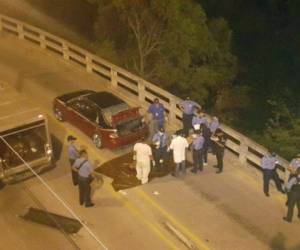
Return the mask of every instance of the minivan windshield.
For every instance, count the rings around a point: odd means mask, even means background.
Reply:
[[[6,141],[26,162],[30,162],[45,156],[46,152],[45,146],[47,143],[46,126],[44,121],[40,121],[34,123],[17,128],[7,131],[1,134]],[[2,168],[7,169],[12,168],[22,164],[23,163],[15,153],[0,139],[0,157],[2,161]]]

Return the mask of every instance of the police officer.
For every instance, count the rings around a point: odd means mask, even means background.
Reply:
[[[212,119],[211,123],[209,125],[210,131],[213,136],[215,133],[219,128],[220,127],[219,120],[215,115]]]
[[[197,103],[193,101],[192,102],[188,96],[185,100],[180,103],[180,108],[183,112],[182,120],[183,124],[183,134],[186,138],[189,134],[190,127],[191,129],[192,127],[192,120],[196,108],[201,109],[201,106]]]
[[[79,201],[80,205],[84,205],[85,203],[85,207],[91,207],[95,205],[91,202],[91,187],[90,185],[93,178],[93,173],[94,169],[92,165],[88,159],[88,155],[86,151],[87,150],[81,150],[79,153],[79,157],[75,162],[72,168],[78,173],[78,177],[79,195]]]
[[[191,146],[193,157],[193,168],[190,172],[197,173],[198,170],[201,171],[203,170],[203,147],[205,139],[204,138],[200,130],[197,130],[195,134],[193,136],[193,140],[191,144]]]
[[[154,144],[154,157],[155,165],[158,169],[162,169],[164,161],[166,156],[167,150],[168,136],[164,129],[165,128],[160,128],[158,132],[154,135],[152,139],[152,143]]]
[[[275,153],[271,153],[269,152],[265,155],[264,155],[261,161],[261,165],[263,172],[263,190],[265,195],[268,196],[269,196],[269,183],[271,179],[273,179],[275,183],[277,190],[283,193],[285,192],[283,191],[280,179],[276,171],[276,164],[278,164],[278,161]]]
[[[68,149],[68,153],[69,161],[71,169],[72,179],[73,184],[75,187],[78,183],[78,176],[77,171],[74,171],[72,167],[74,163],[79,157],[79,155],[78,150],[74,144],[76,140],[76,137],[69,135],[67,138],[68,144],[69,142]]]
[[[293,213],[295,205],[297,205],[298,211],[298,217],[300,220],[300,168],[298,168],[294,176],[291,178],[286,186],[286,191],[287,191],[289,195],[288,206],[287,216],[282,218],[284,219],[284,220],[290,223],[291,221],[292,223]]]
[[[289,165],[288,168],[289,172],[290,170],[290,175],[289,179],[290,179],[295,176],[296,176],[297,169],[299,169],[300,167],[300,154],[297,154],[295,158],[293,159],[292,160]]]
[[[212,134],[210,129],[209,126],[206,125],[206,123],[203,123],[201,126],[201,128],[202,134],[205,140],[204,142],[203,149],[203,165],[205,166],[207,165],[208,151],[211,146],[212,148],[212,143],[211,138]]]
[[[226,142],[226,138],[222,132],[218,132],[211,138],[213,142],[213,149],[216,155],[217,163],[217,164],[215,167],[219,169],[215,172],[218,174],[222,172],[223,170],[223,162],[225,147]]]
[[[160,127],[161,128],[164,128],[165,117],[165,113],[166,111],[164,105],[161,103],[160,103],[158,98],[155,98],[153,103],[149,106],[148,111],[148,113],[150,113],[152,117],[152,135],[158,131]]]
[[[201,112],[201,109],[197,108],[196,109],[196,113],[193,117],[192,120],[192,124],[194,131],[200,130],[201,125],[203,124],[207,126],[208,126],[208,122],[203,112]]]

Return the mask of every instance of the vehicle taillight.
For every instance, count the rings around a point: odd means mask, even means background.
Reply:
[[[113,139],[118,138],[118,134],[117,131],[112,132],[114,133],[109,134],[109,137]]]
[[[48,143],[47,145],[46,143],[45,147],[46,155],[51,158],[52,156],[53,151]]]

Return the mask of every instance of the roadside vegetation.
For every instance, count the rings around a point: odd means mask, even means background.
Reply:
[[[299,152],[300,144],[300,49],[299,45],[300,37],[298,30],[300,23],[300,1],[270,0],[120,0],[69,0],[63,1],[26,0],[31,4],[79,33],[78,40],[73,41],[104,58],[141,76],[180,97],[189,96],[203,105],[207,112],[218,116],[224,122],[269,148],[289,159]]]

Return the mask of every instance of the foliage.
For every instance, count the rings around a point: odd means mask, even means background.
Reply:
[[[98,15],[95,25],[95,34],[99,42],[108,41],[119,58],[119,64],[126,67],[130,70],[182,97],[187,95],[203,104],[213,106],[218,100],[218,106],[222,109],[222,90],[226,88],[226,96],[231,90],[231,86],[238,70],[237,59],[231,52],[231,41],[232,33],[226,21],[222,18],[208,20],[204,10],[200,5],[191,0],[87,0],[98,6]],[[227,107],[231,103],[225,103]]]

